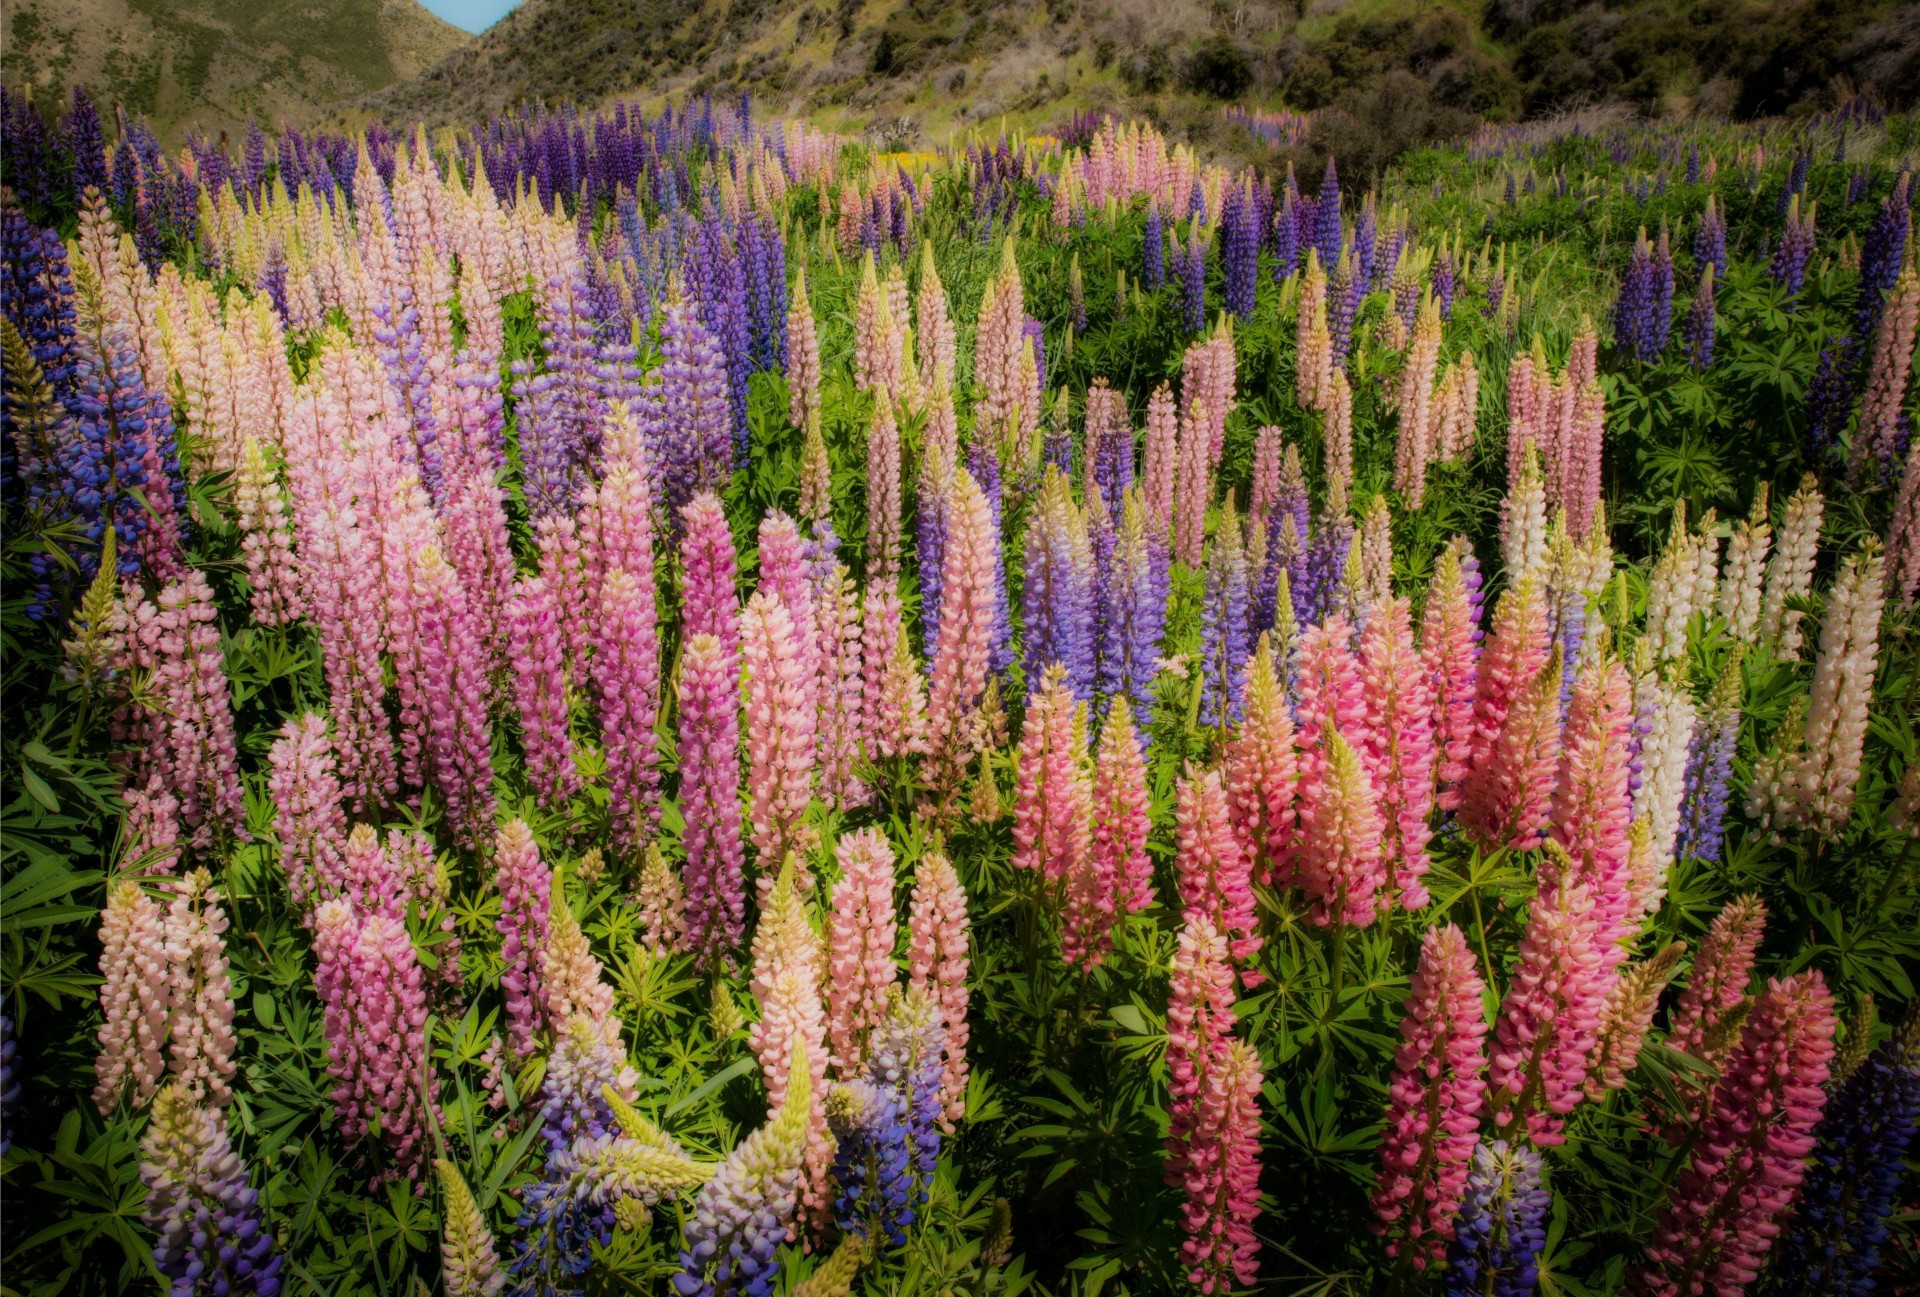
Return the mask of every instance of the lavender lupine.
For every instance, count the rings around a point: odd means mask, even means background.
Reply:
[[[1065,668],[1068,685],[1081,700],[1092,699],[1095,681],[1094,564],[1084,513],[1073,500],[1064,473],[1049,465],[1025,538],[1025,577],[1022,594],[1025,629],[1023,666],[1030,688],[1036,688],[1047,667],[1057,663]]]
[[[661,326],[662,365],[659,380],[647,389],[650,397],[645,423],[653,440],[651,457],[661,473],[661,503],[671,517],[697,492],[724,488],[733,473],[734,448],[727,369],[719,346],[691,302],[671,298],[666,305]]]
[[[1240,524],[1229,499],[1220,521],[1208,561],[1202,619],[1200,720],[1204,723],[1224,728],[1240,716],[1245,669],[1251,644],[1249,634],[1248,574]]]
[[[1537,1259],[1546,1242],[1545,1215],[1552,1198],[1543,1185],[1543,1162],[1540,1153],[1522,1144],[1496,1139],[1483,1142],[1475,1149],[1461,1209],[1455,1220],[1455,1237],[1448,1250],[1445,1288],[1450,1297],[1530,1297],[1537,1288]]]
[[[281,1258],[275,1253],[274,1240],[244,1165],[233,1148],[220,1110],[202,1105],[184,1084],[174,1083],[161,1092],[141,1145],[140,1177],[147,1191],[142,1216],[156,1234],[153,1263],[170,1284],[174,1297],[187,1297],[200,1292],[275,1297],[281,1291]]]

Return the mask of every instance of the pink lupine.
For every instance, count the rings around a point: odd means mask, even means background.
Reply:
[[[410,894],[397,862],[372,825],[358,824],[353,827],[346,840],[337,888],[322,895],[321,900],[343,895],[360,913],[380,913],[396,918],[404,918]]]
[[[828,915],[827,958],[829,994],[827,1030],[833,1068],[845,1079],[862,1074],[865,1066],[867,1037],[885,1015],[889,993],[897,978],[893,955],[896,938],[893,850],[881,830],[868,828],[841,837],[835,849],[843,876],[833,888]]]
[[[689,638],[699,634],[714,634],[723,653],[732,659],[739,651],[739,599],[736,587],[737,561],[733,538],[718,496],[703,490],[681,508],[683,531],[681,545],[683,634]]]
[[[938,1007],[943,1029],[943,1058],[942,1098],[945,1130],[964,1116],[968,1069],[967,1047],[969,1039],[967,978],[969,970],[970,928],[966,894],[950,861],[938,851],[923,856],[916,870],[909,911],[908,973],[910,989],[927,995]]]
[[[1224,764],[1232,824],[1254,881],[1282,888],[1292,885],[1297,847],[1297,788],[1299,765],[1293,718],[1275,669],[1272,641],[1263,634],[1247,670],[1243,723],[1225,747]]]
[[[180,861],[180,842],[179,799],[166,788],[159,774],[152,771],[144,788],[129,786],[121,792],[126,809],[118,869],[163,875],[173,873]]]
[[[310,712],[286,721],[269,753],[269,790],[276,809],[276,828],[281,848],[281,861],[294,905],[304,910],[312,898],[328,896],[338,887],[346,832],[342,789],[335,773],[335,757],[323,717]]]
[[[196,1094],[203,1094],[213,1103],[224,1107],[232,1098],[229,1082],[236,1071],[233,994],[223,938],[229,922],[217,899],[209,872],[199,868],[175,883],[164,920],[169,1026],[169,1069]]]
[[[757,530],[759,573],[757,589],[781,598],[792,624],[795,649],[804,668],[799,683],[810,706],[818,708],[821,689],[822,659],[812,573],[807,547],[793,518],[778,510],[762,518]]]
[[[781,597],[762,588],[752,596],[741,619],[742,681],[748,759],[747,783],[751,837],[761,862],[761,884],[768,884],[780,861],[791,851],[805,852],[809,841],[804,818],[812,793],[815,758],[815,705],[802,677],[806,667],[787,605]],[[810,876],[802,871],[802,888],[810,886]]]
[[[1599,948],[1597,912],[1584,885],[1575,881],[1535,895],[1508,989],[1502,1002],[1489,1067],[1490,1100],[1497,1129],[1507,1133],[1519,1129],[1538,1147],[1564,1143],[1565,1116],[1582,1100],[1590,1059],[1595,1047],[1601,1011],[1613,984]]]
[[[855,297],[854,370],[856,387],[863,392],[876,393],[882,403],[891,403],[899,378],[899,357],[895,342],[895,327],[886,295],[877,276],[873,255],[870,250],[862,257],[861,276]]]
[[[1241,980],[1250,987],[1258,984],[1263,975],[1250,965],[1262,945],[1251,886],[1250,864],[1233,829],[1226,789],[1219,770],[1199,771],[1189,766],[1179,781],[1176,808],[1176,870],[1178,891],[1183,915],[1203,915],[1227,941],[1233,959],[1242,966]]]
[[[490,728],[487,713],[486,657],[480,645],[477,621],[472,615],[458,577],[437,548],[429,547],[415,556],[414,581],[415,657],[409,669],[418,673],[427,705],[428,773],[443,797],[449,823],[457,841],[470,847],[480,841],[493,818],[495,803],[492,785]]]
[[[1091,844],[1091,781],[1087,760],[1084,706],[1076,701],[1066,682],[1064,668],[1057,664],[1048,668],[1025,713],[1017,758],[1017,786],[1011,863],[1017,868],[1037,871],[1050,885],[1058,886],[1084,869]]]
[[[1900,476],[1901,486],[1893,509],[1886,541],[1886,569],[1888,586],[1902,603],[1911,606],[1920,592],[1920,437],[1910,443]]]
[[[1300,837],[1297,883],[1312,903],[1309,917],[1319,926],[1369,926],[1379,911],[1387,876],[1381,852],[1383,827],[1376,791],[1360,757],[1338,728],[1328,728],[1317,738],[1312,762],[1301,779],[1299,801]]]
[[[315,915],[316,992],[323,1008],[329,1072],[336,1082],[331,1093],[344,1141],[357,1146],[377,1129],[392,1164],[375,1182],[392,1176],[416,1178],[429,1151],[427,1099],[424,1083],[431,1065],[425,1037],[427,1009],[420,967],[403,922],[386,915],[360,915],[344,898],[323,903]]]
[[[831,556],[816,556],[812,571],[821,672],[817,685],[818,718],[817,756],[821,797],[830,806],[845,809],[865,804],[870,794],[855,770],[866,738],[866,717],[862,701],[861,611],[852,579],[845,565]]]
[[[1491,638],[1482,653],[1477,670],[1474,708],[1465,772],[1460,790],[1460,809],[1463,822],[1483,826],[1475,830],[1489,839],[1510,827],[1516,807],[1512,796],[1514,772],[1498,770],[1496,751],[1507,728],[1510,713],[1523,706],[1547,664],[1549,644],[1544,604],[1538,584],[1529,578],[1503,592],[1495,612]]]
[[[658,742],[655,730],[660,704],[660,652],[658,619],[650,564],[641,574],[614,567],[604,575],[600,588],[600,609],[595,621],[592,675],[599,713],[611,823],[617,843],[631,852],[643,847],[657,827],[660,815],[660,783]]]
[[[1436,773],[1439,806],[1453,810],[1459,804],[1458,786],[1465,777],[1472,748],[1480,650],[1479,605],[1468,585],[1462,557],[1471,557],[1462,539],[1441,550],[1429,590],[1421,628],[1421,660],[1428,673],[1433,704],[1432,723],[1437,756]]]
[[[1852,445],[1852,470],[1856,483],[1893,462],[1898,442],[1901,417],[1915,354],[1916,331],[1920,331],[1920,273],[1909,259],[1885,300],[1868,361],[1867,379],[1857,430]]]
[[[1675,1006],[1670,1022],[1667,1044],[1671,1047],[1717,1065],[1732,1046],[1759,945],[1765,929],[1767,909],[1757,896],[1738,897],[1721,910],[1705,933],[1695,957],[1691,975]],[[1700,1117],[1697,1103],[1685,1115],[1687,1125]]]
[[[899,429],[892,410],[891,402],[884,397],[876,402],[866,441],[867,565],[870,576],[882,579],[897,577],[899,570],[901,534],[901,450]]]
[[[949,309],[947,295],[936,267],[933,253],[934,241],[923,239],[914,307],[914,317],[920,344],[921,380],[924,387],[932,390],[935,375],[943,369],[950,375],[956,371],[957,357],[956,333]]]
[[[1169,1094],[1166,1181],[1183,1188],[1196,1145],[1204,1145],[1209,1133],[1202,1123],[1200,1109],[1208,1074],[1229,1051],[1235,1024],[1236,983],[1227,941],[1204,913],[1190,913],[1183,921],[1172,960],[1168,1009],[1166,1056]]]
[[[1146,847],[1152,824],[1145,754],[1129,705],[1123,695],[1112,699],[1095,754],[1093,780],[1092,873],[1108,881],[1113,889],[1112,904],[1115,913],[1138,913],[1153,903],[1153,864]]]
[[[501,957],[505,967],[500,979],[507,1013],[509,1043],[516,1057],[525,1058],[534,1052],[537,1036],[546,1028],[538,977],[538,954],[545,946],[553,875],[541,860],[539,849],[526,822],[516,819],[500,827],[495,840],[495,879],[500,898],[500,914],[496,926],[502,937]]]
[[[141,746],[135,762],[142,773],[158,773],[166,787],[180,799],[180,819],[192,832],[193,846],[206,851],[223,835],[244,835],[245,807],[239,778],[231,696],[226,676],[212,591],[203,573],[190,569],[184,577],[163,587],[156,602],[128,601],[127,666],[150,673],[147,695],[154,703],[135,703],[129,707],[130,737]]]
[[[957,472],[942,577],[940,632],[933,660],[928,729],[932,767],[929,784],[940,797],[949,798],[961,787],[971,752],[970,718],[985,686],[995,616],[996,530],[989,502],[969,472]]]
[[[1646,1262],[1629,1273],[1628,1291],[1638,1297],[1673,1297],[1693,1293],[1738,1294],[1754,1281],[1800,1187],[1826,1102],[1835,1027],[1832,997],[1819,971],[1811,970],[1789,978],[1772,980],[1755,1001],[1739,1043],[1715,1084],[1710,1114],[1692,1142],[1690,1162],[1673,1184],[1646,1251]]]
[[[1153,393],[1147,409],[1143,467],[1144,501],[1149,526],[1158,536],[1169,536],[1172,532],[1179,459],[1179,426],[1174,399],[1169,388],[1163,383]]]
[[[1632,699],[1625,668],[1616,660],[1598,656],[1581,671],[1573,690],[1559,758],[1559,774],[1553,803],[1551,838],[1565,853],[1567,878],[1585,885],[1596,907],[1596,931],[1609,967],[1617,966],[1623,954],[1619,941],[1630,933],[1627,924],[1633,905],[1629,853]],[[1560,875],[1557,855],[1543,865],[1543,879],[1550,881]]]
[[[1206,429],[1206,457],[1209,465],[1217,464],[1223,451],[1226,422],[1236,405],[1235,382],[1236,361],[1233,336],[1229,330],[1221,329],[1201,343],[1191,344],[1183,356],[1182,378],[1183,416]]]
[[[689,636],[681,658],[678,737],[680,773],[679,803],[684,822],[686,913],[691,942],[704,963],[738,945],[744,933],[743,848],[741,834],[738,673],[734,661],[711,632]]]
[[[1420,304],[1418,320],[1405,359],[1397,393],[1399,428],[1396,447],[1394,486],[1405,499],[1409,509],[1417,511],[1423,504],[1427,470],[1437,455],[1434,391],[1441,340],[1440,314],[1437,301],[1428,294]]]
[[[95,1062],[94,1102],[104,1116],[110,1113],[131,1085],[132,1106],[139,1109],[151,1101],[165,1072],[164,1050],[169,1033],[168,960],[162,908],[129,878],[110,883],[99,929],[101,985],[99,999],[103,1022],[97,1034],[99,1049]]]
[[[864,601],[860,644],[862,733],[870,759],[894,758],[926,750],[926,687],[907,640],[898,593],[889,583],[869,584]]]
[[[1555,645],[1533,682],[1509,710],[1486,762],[1471,769],[1463,789],[1462,825],[1483,844],[1523,851],[1536,850],[1544,840],[1556,781],[1561,735],[1560,694],[1563,678],[1559,645]]]
[[[515,577],[504,507],[504,494],[490,470],[445,478],[440,513],[445,552],[469,595],[470,606],[478,622],[480,639],[491,663],[504,669],[507,654],[506,609]]]
[[[1432,729],[1433,702],[1429,679],[1414,648],[1409,600],[1401,597],[1376,606],[1361,637],[1361,670],[1366,706],[1366,723],[1357,736],[1361,756],[1377,787],[1383,828],[1382,855],[1389,897],[1397,895],[1406,910],[1424,907],[1429,895],[1421,880],[1427,870],[1434,782],[1435,746]]]
[[[1207,1295],[1251,1287],[1257,1279],[1260,1244],[1255,1234],[1262,1163],[1258,1101],[1263,1082],[1258,1056],[1247,1042],[1234,1040],[1209,1069],[1199,1104],[1199,1128],[1204,1134],[1186,1154],[1182,1186],[1187,1196],[1183,1205],[1181,1258],[1189,1281]]]
[[[234,479],[234,503],[242,535],[241,545],[251,589],[251,607],[254,620],[262,626],[280,626],[296,620],[303,610],[300,567],[293,551],[281,489],[257,439],[249,434],[243,442],[238,470]]]
[[[1574,536],[1584,535],[1591,526],[1600,505],[1601,471],[1605,421],[1604,396],[1598,380],[1587,380],[1572,396],[1570,433],[1566,450],[1566,467],[1559,502],[1565,513],[1567,531]]]
[[[806,429],[819,410],[820,358],[815,321],[807,290],[804,264],[798,272],[788,307],[787,322],[788,359],[786,376],[789,393],[789,417],[793,427]]]
[[[565,661],[560,622],[553,593],[543,575],[517,582],[508,609],[510,674],[526,760],[527,775],[543,807],[563,807],[579,785],[569,727]]]
[[[556,870],[546,938],[538,954],[539,984],[543,1014],[550,1023],[564,1026],[580,1015],[602,1025],[613,1019],[614,989],[604,981],[602,968],[564,895],[564,884]]]
[[[581,535],[578,517],[553,513],[538,520],[536,542],[539,555],[539,573],[549,587],[562,638],[565,664],[578,673],[591,643],[592,605],[589,598],[592,586],[587,546]]]
[[[761,1067],[770,1107],[777,1110],[786,1097],[796,1057],[804,1050],[804,1063],[811,1080],[812,1111],[801,1197],[803,1209],[809,1218],[821,1213],[828,1200],[828,1167],[833,1151],[825,1115],[826,1077],[830,1057],[822,995],[821,946],[796,889],[790,860],[779,869],[770,885],[753,938],[749,989],[761,1006],[761,1018],[749,1029],[749,1045]]]
[[[1390,1256],[1406,1253],[1421,1270],[1440,1259],[1453,1233],[1453,1217],[1462,1199],[1486,1093],[1484,983],[1461,929],[1450,923],[1423,934],[1419,963],[1410,980],[1381,1141],[1381,1169],[1372,1198],[1375,1214],[1374,1232],[1393,1235],[1386,1247]]]
[[[1366,605],[1371,610],[1392,597],[1391,579],[1392,565],[1391,516],[1385,496],[1376,494],[1363,517],[1356,545],[1359,551]]]
[[[1212,499],[1212,464],[1208,455],[1209,417],[1204,405],[1190,405],[1181,423],[1178,451],[1178,467],[1173,512],[1173,554],[1179,561],[1191,567],[1198,567],[1202,559],[1206,513]]]
[[[655,555],[653,516],[655,503],[648,457],[642,436],[623,406],[619,417],[609,422],[602,453],[609,461],[604,478],[585,492],[579,518],[582,561],[587,599],[597,598],[607,574],[616,569],[652,579]]]

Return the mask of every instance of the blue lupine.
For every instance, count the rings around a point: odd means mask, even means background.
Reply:
[[[886,1249],[898,1249],[906,1244],[906,1229],[915,1221],[907,1135],[896,1093],[862,1078],[837,1086],[826,1101],[827,1120],[838,1142],[831,1172],[838,1190],[833,1206],[836,1222],[843,1232],[870,1240],[884,1238]]]
[[[1301,625],[1318,624],[1337,609],[1348,553],[1353,537],[1352,521],[1344,516],[1323,518],[1313,531],[1307,550],[1304,579],[1292,585],[1292,592],[1297,623]]]
[[[1138,717],[1151,716],[1152,692],[1165,627],[1170,586],[1170,554],[1164,537],[1155,536],[1147,526],[1139,489],[1127,491],[1109,555],[1101,565],[1096,584],[1097,625],[1099,646],[1096,692],[1103,705],[1114,696],[1124,694]]]
[[[80,195],[89,187],[97,188],[104,194],[108,188],[107,163],[102,126],[97,109],[83,87],[75,86],[72,91],[71,105],[62,125],[67,148],[73,157],[72,192]]]
[[[1230,502],[1218,528],[1208,560],[1202,618],[1200,721],[1204,724],[1223,727],[1241,717],[1244,676],[1250,642],[1248,572],[1240,525]]]
[[[1741,674],[1737,657],[1724,668],[1703,715],[1697,721],[1689,743],[1676,854],[1680,857],[1715,863],[1721,858],[1731,767],[1741,719],[1740,700]]]
[[[1092,700],[1095,670],[1093,561],[1084,514],[1073,501],[1064,474],[1049,465],[1025,538],[1022,614],[1024,623],[1023,668],[1029,689],[1037,688],[1047,667],[1057,663],[1065,667],[1067,682],[1077,698]]]
[[[1707,265],[1712,265],[1717,278],[1724,279],[1727,270],[1726,227],[1724,218],[1713,197],[1710,195],[1700,223],[1696,228],[1693,243],[1693,252],[1696,274],[1703,274]]]
[[[12,1120],[21,1092],[20,1082],[14,1067],[18,1047],[10,1017],[0,1013],[0,1157],[10,1149]]]
[[[1254,309],[1260,234],[1255,204],[1245,186],[1235,186],[1230,193],[1223,216],[1224,247],[1223,251],[1224,293],[1227,309],[1241,319],[1250,317]]]
[[[1301,208],[1300,196],[1290,166],[1285,190],[1273,223],[1274,261],[1273,273],[1277,282],[1297,272],[1302,251]]]
[[[1683,336],[1691,365],[1697,371],[1711,367],[1716,340],[1717,319],[1713,271],[1709,268],[1702,275],[1692,304],[1683,328]]]
[[[1770,262],[1769,271],[1772,277],[1783,286],[1791,309],[1803,288],[1807,267],[1815,248],[1815,233],[1814,214],[1811,207],[1803,209],[1797,196],[1790,205],[1782,238]]]
[[[1842,334],[1828,339],[1821,351],[1807,398],[1807,452],[1810,462],[1817,465],[1831,453],[1852,414],[1856,397],[1855,380],[1861,348],[1854,335]]]
[[[1545,1243],[1544,1218],[1551,1199],[1542,1182],[1543,1164],[1540,1153],[1528,1147],[1497,1139],[1476,1145],[1464,1198],[1455,1219],[1456,1234],[1447,1251],[1448,1266],[1444,1278],[1446,1292],[1452,1297],[1524,1297],[1536,1291],[1538,1255]]]
[[[1146,218],[1143,241],[1143,260],[1142,279],[1147,291],[1158,291],[1165,283],[1165,256],[1163,223],[1157,204],[1150,204]]]
[[[1904,1173],[1904,1163],[1920,1118],[1920,1020],[1913,1017],[1834,1089],[1816,1132],[1813,1155],[1795,1207],[1773,1247],[1771,1261],[1759,1288],[1759,1297],[1788,1297],[1811,1292],[1836,1297],[1867,1297],[1875,1291],[1875,1276]]]
[[[283,1285],[279,1275],[282,1264],[244,1165],[231,1145],[223,1113],[201,1103],[177,1080],[160,1091],[141,1145],[141,1178],[147,1190],[142,1218],[156,1232],[153,1263],[170,1285],[171,1297],[241,1297],[276,1297]]]
[[[1364,286],[1349,249],[1340,252],[1337,261],[1325,263],[1337,266],[1329,281],[1327,301],[1329,331],[1333,364],[1337,367],[1344,367],[1351,343],[1353,326],[1364,291]]]
[[[1330,155],[1316,199],[1313,217],[1313,236],[1323,268],[1335,266],[1340,258],[1343,241],[1341,217],[1341,195],[1335,161]]]
[[[646,389],[649,396],[645,423],[664,487],[662,503],[667,517],[677,518],[681,506],[700,490],[723,488],[732,475],[734,446],[731,431],[725,363],[717,343],[701,321],[695,307],[682,298],[666,303],[660,331],[663,360],[658,379]]]
[[[1457,290],[1457,273],[1451,252],[1443,250],[1436,259],[1433,272],[1432,288],[1443,321],[1451,321],[1454,297]]]
[[[1206,322],[1206,302],[1205,291],[1207,234],[1203,224],[1197,219],[1191,226],[1186,246],[1180,258],[1182,323],[1187,333],[1197,333],[1204,329]]]
[[[1902,170],[1890,195],[1884,200],[1862,243],[1859,278],[1859,296],[1853,333],[1859,339],[1870,339],[1877,329],[1887,294],[1897,280],[1904,258],[1911,217],[1911,172]]]
[[[934,1176],[941,1142],[943,1055],[945,1031],[937,1006],[920,990],[894,996],[882,1021],[870,1037],[867,1078],[872,1084],[893,1094],[905,1134],[910,1188],[909,1203],[917,1208],[926,1202]]]

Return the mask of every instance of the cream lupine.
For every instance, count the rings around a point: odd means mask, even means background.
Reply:
[[[1878,660],[1879,621],[1884,607],[1882,559],[1871,543],[1868,548],[1846,560],[1829,596],[1805,721],[1804,750],[1791,777],[1792,793],[1799,806],[1799,821],[1817,833],[1832,834],[1843,828],[1849,818],[1860,773]]]
[[[198,868],[179,882],[168,906],[164,927],[168,977],[170,1070],[196,1094],[203,1094],[212,1102],[223,1107],[232,1097],[228,1081],[235,1074],[232,988],[223,940],[228,923],[206,870]]]
[[[1737,640],[1751,643],[1756,637],[1760,624],[1762,589],[1772,538],[1768,509],[1768,487],[1764,482],[1759,485],[1749,517],[1736,527],[1730,540],[1715,609],[1727,621],[1729,633]]]
[[[1785,516],[1766,573],[1759,625],[1759,638],[1775,645],[1778,655],[1796,657],[1803,641],[1799,625],[1802,613],[1787,606],[1789,601],[1806,595],[1811,589],[1824,509],[1824,498],[1812,473],[1807,475],[1786,506]]]
[[[97,1037],[101,1052],[96,1056],[94,1102],[103,1115],[110,1113],[130,1084],[132,1105],[139,1109],[151,1101],[165,1072],[164,1050],[169,1032],[169,977],[165,927],[161,907],[128,878],[110,884],[100,927],[102,985],[99,996],[103,1020]]]

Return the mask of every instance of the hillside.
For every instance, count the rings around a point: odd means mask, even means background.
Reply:
[[[1479,115],[1506,120],[1619,99],[1640,110],[1746,116],[1830,105],[1854,90],[1894,103],[1911,98],[1920,76],[1920,8],[1875,0],[1712,0],[1689,6],[1665,0],[1579,5],[1563,0],[1298,0],[1047,0],[1043,4],[941,0],[531,0],[428,72],[364,102],[378,114],[446,122],[527,99],[595,103],[617,94],[750,89],[769,110],[807,114],[903,143],[1002,118],[1021,125],[1056,123],[1082,108],[1134,111],[1193,127],[1210,120],[1215,101],[1250,98],[1301,110],[1328,109],[1318,130],[1346,154],[1381,155],[1455,131]]]
[[[435,66],[469,37],[411,0],[9,0],[5,6],[5,49],[0,62],[8,86],[28,86],[37,99],[60,98],[68,85],[86,85],[106,111],[114,101],[147,116],[164,137],[177,138],[189,130],[233,131],[252,116],[269,125],[312,120],[321,107],[402,81]]]

